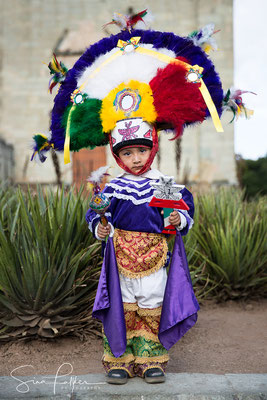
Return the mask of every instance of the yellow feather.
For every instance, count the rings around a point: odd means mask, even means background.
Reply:
[[[114,89],[110,91],[108,95],[103,99],[102,104],[100,115],[104,132],[110,132],[115,128],[117,121],[128,118],[141,117],[145,121],[149,123],[153,123],[156,121],[157,115],[153,102],[153,96],[151,88],[148,84],[137,81],[132,80],[128,83],[123,83]],[[123,110],[115,108],[114,103],[117,94],[125,89],[129,89],[135,91],[137,91],[141,98],[138,109],[130,113],[125,113]]]
[[[209,54],[211,52],[212,48],[213,47],[209,44],[205,44],[203,49],[206,54]]]
[[[94,184],[93,184],[89,182],[87,184],[87,189],[89,192],[93,192]]]

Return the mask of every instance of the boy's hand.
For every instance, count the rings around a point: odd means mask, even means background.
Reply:
[[[103,226],[100,222],[99,224],[97,230],[97,234],[100,239],[106,239],[104,238],[110,234],[111,227],[109,226],[111,225]]]
[[[181,219],[179,213],[176,211],[174,211],[170,214],[169,219],[169,223],[174,226],[177,227],[181,224]]]

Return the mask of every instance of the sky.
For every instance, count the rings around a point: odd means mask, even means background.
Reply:
[[[267,41],[265,32],[267,9],[267,0],[234,0],[234,87],[254,92],[258,95],[248,94],[243,94],[243,100],[247,107],[254,110],[254,115],[248,120],[244,118],[239,118],[235,124],[235,154],[241,154],[243,158],[254,160],[267,155],[267,52]]]

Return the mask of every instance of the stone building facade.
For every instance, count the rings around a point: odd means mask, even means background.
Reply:
[[[0,27],[0,136],[7,143],[14,146],[15,178],[16,182],[38,182],[47,183],[56,181],[55,171],[50,155],[44,166],[30,162],[30,144],[33,134],[49,131],[49,114],[53,104],[53,97],[48,92],[48,68],[42,63],[48,63],[55,48],[63,54],[65,63],[70,67],[87,46],[104,36],[101,26],[110,20],[114,11],[126,13],[133,7],[135,12],[144,8],[144,2],[139,0],[133,2],[129,0],[56,0],[1,0]],[[172,175],[180,182],[186,177],[190,182],[227,183],[236,184],[234,153],[234,138],[233,125],[229,125],[230,115],[223,118],[224,133],[217,133],[210,121],[196,127],[187,129],[184,134],[181,142],[182,154],[179,170],[176,162],[177,144],[169,141],[170,135],[161,134],[160,145],[160,157],[155,162],[156,168],[160,162],[160,170],[167,175]],[[221,77],[225,90],[233,84],[233,47],[232,0],[147,0],[145,3],[150,9],[155,18],[152,27],[156,30],[172,31],[178,35],[187,36],[190,32],[213,21],[220,31],[216,36],[219,50],[211,56]],[[104,148],[92,153],[84,150],[79,154],[73,155],[73,164],[63,165],[63,155],[59,155],[62,178],[65,182],[81,181],[95,168],[106,163],[113,166],[112,175],[116,175],[120,171]],[[112,33],[117,33],[116,29],[112,26]]]

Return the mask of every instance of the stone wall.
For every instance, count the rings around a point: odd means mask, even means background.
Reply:
[[[53,105],[53,96],[48,94],[48,69],[42,62],[48,63],[55,48],[67,29],[71,32],[79,31],[81,25],[91,24],[94,28],[91,34],[81,36],[84,43],[90,44],[95,38],[103,35],[101,28],[104,23],[111,20],[113,11],[127,13],[128,8],[134,6],[134,10],[138,11],[144,8],[144,1],[136,0],[134,3],[128,0],[73,0],[2,0],[0,18],[0,86],[1,90],[0,107],[0,135],[7,143],[15,145],[15,178],[17,182],[54,182],[56,177],[50,155],[44,165],[40,166],[29,162],[31,137],[38,132],[49,132],[49,113]],[[181,180],[187,169],[191,181],[222,181],[236,183],[234,159],[233,126],[226,123],[230,116],[223,121],[225,134],[217,134],[211,122],[196,128],[191,128],[186,131],[182,140],[182,154],[181,167],[178,174],[175,161],[175,143],[168,141],[167,135],[161,135],[161,160],[160,167],[163,173],[172,175]],[[232,4],[232,0],[147,0],[145,4],[150,8],[155,18],[153,25],[154,29],[170,31],[180,35],[186,35],[193,30],[213,21],[221,31],[217,36],[219,51],[211,55],[221,76],[225,88],[231,87],[233,71]],[[64,181],[72,183],[72,165],[63,166],[63,156],[59,156]],[[115,167],[112,176],[117,172]],[[111,162],[109,155],[107,162]]]

